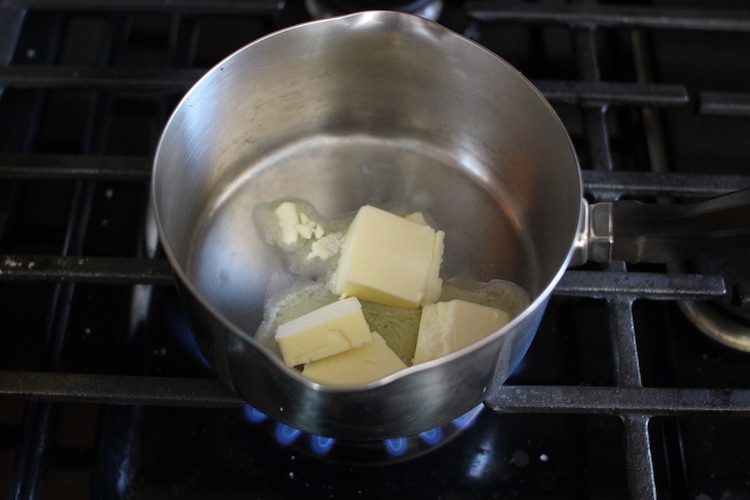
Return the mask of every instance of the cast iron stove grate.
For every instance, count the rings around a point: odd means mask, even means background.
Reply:
[[[300,2],[183,0],[138,2],[5,0],[0,7],[0,373],[0,489],[11,498],[141,498],[196,497],[233,489],[211,483],[226,476],[187,470],[207,483],[190,482],[166,467],[161,476],[148,467],[152,427],[169,434],[154,414],[179,419],[177,411],[226,422],[241,403],[189,354],[146,318],[153,296],[173,294],[173,277],[147,229],[150,159],[159,130],[182,93],[215,61],[258,36],[308,18]],[[527,447],[492,456],[481,446],[469,456],[468,476],[440,493],[465,498],[749,498],[750,391],[746,368],[750,358],[705,337],[679,313],[677,301],[714,301],[729,297],[735,284],[716,274],[614,263],[607,266],[588,265],[565,273],[522,370],[486,400],[498,422],[525,429],[513,415],[542,428],[564,421],[583,450],[574,465],[542,470],[568,440],[550,444],[558,432],[529,431]],[[587,196],[594,200],[706,197],[749,186],[750,75],[750,12],[727,1],[721,8],[676,3],[492,2],[445,2],[440,22],[485,44],[525,72],[556,107],[573,137],[582,162]],[[314,496],[376,496],[384,493],[411,498],[418,487],[361,484],[356,488],[292,484],[300,479],[291,472],[260,486],[240,478],[237,489],[262,498],[310,490]],[[615,459],[594,443],[605,434]],[[285,467],[293,467],[296,455],[280,451]],[[343,481],[338,470],[325,467],[335,484]],[[492,477],[475,486],[477,470]],[[529,464],[535,450],[543,463]]]

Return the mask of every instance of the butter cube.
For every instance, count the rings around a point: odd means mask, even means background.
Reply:
[[[508,313],[498,309],[461,300],[453,300],[446,302],[440,302],[428,305],[423,308],[419,328],[416,348],[413,363],[417,364],[431,360],[461,349],[483,338],[504,326],[510,319]]]
[[[311,380],[323,384],[342,386],[352,386],[377,380],[396,372],[407,367],[405,363],[389,348],[385,340],[376,332],[372,332],[373,341],[360,347],[312,362],[304,366],[303,375]]]
[[[419,212],[414,212],[403,217],[407,219],[407,220],[424,225],[427,225],[427,222],[425,218],[423,213]]]
[[[333,292],[338,295],[347,294],[368,301],[411,309],[436,301],[441,291],[442,281],[439,277],[440,266],[442,262],[444,234],[426,225],[411,221],[381,209],[370,206],[363,206],[356,215],[348,230],[343,243],[339,262],[333,281]]]
[[[372,341],[372,335],[362,312],[359,300],[355,297],[349,297],[324,306],[279,326],[275,336],[285,362],[290,367],[327,357],[362,345]]]

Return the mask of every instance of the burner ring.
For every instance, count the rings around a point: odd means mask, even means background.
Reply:
[[[738,350],[746,352],[750,352],[750,328],[736,321],[724,312],[715,307],[705,303],[694,301],[679,301],[678,304],[683,313],[699,330],[709,337],[725,345]]]
[[[382,465],[398,463],[416,458],[439,449],[452,441],[473,426],[485,407],[483,403],[465,414],[442,426],[415,435],[375,441],[347,441],[310,434],[273,420],[249,405],[244,405],[241,410],[244,420],[250,424],[258,425],[273,438],[277,445],[286,447],[324,461],[334,463],[369,465]]]
[[[675,264],[671,267],[678,272],[688,272],[700,274],[712,274],[722,276],[729,291],[724,297],[708,302],[690,301],[680,301],[679,306],[685,316],[705,335],[731,348],[750,353],[750,310],[747,297],[740,299],[739,295],[750,279],[750,266],[747,262],[746,256],[750,246],[743,245],[720,249],[697,256],[679,265]]]

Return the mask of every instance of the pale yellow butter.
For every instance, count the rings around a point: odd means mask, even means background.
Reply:
[[[333,292],[338,295],[346,293],[364,300],[404,308],[416,308],[436,301],[441,291],[442,281],[439,276],[443,253],[444,233],[426,225],[411,221],[381,209],[365,205],[358,211],[345,236],[337,269],[333,279]]]
[[[306,258],[309,260],[316,258],[325,260],[330,258],[339,253],[343,240],[343,233],[332,233],[324,236],[317,240],[312,242],[311,249]]]
[[[508,313],[499,309],[461,300],[453,300],[446,302],[440,302],[428,305],[423,308],[419,328],[416,348],[413,363],[416,364],[432,360],[463,348],[483,338],[504,326],[510,319]]]
[[[362,312],[359,300],[355,297],[349,297],[329,304],[283,324],[278,327],[275,338],[280,348],[285,363],[290,367],[316,360],[358,347],[373,340],[372,334]]]
[[[353,349],[312,362],[304,366],[303,371],[304,376],[318,383],[339,386],[349,386],[362,384],[380,379],[407,367],[405,363],[389,348],[386,342],[377,332],[373,332],[373,341],[358,348]]]
[[[425,218],[423,213],[419,212],[413,212],[403,217],[410,221],[420,224],[425,225],[427,225],[427,222]]]
[[[321,224],[316,221],[310,219],[308,215],[303,212],[298,211],[297,207],[293,202],[287,201],[278,205],[274,211],[280,230],[280,241],[285,245],[293,245],[297,243],[300,237],[304,240],[309,240],[314,238],[317,240],[323,237],[325,231]]]
[[[295,227],[298,234],[304,239],[308,240],[314,237],[319,240],[325,232],[321,224],[312,220],[304,213],[299,213],[299,223]]]
[[[281,242],[287,245],[290,245],[296,243],[298,239],[297,225],[299,224],[299,215],[294,204],[290,202],[283,202],[274,211],[278,221],[281,231]]]

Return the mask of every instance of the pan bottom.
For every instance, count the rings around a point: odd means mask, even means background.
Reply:
[[[517,283],[533,293],[533,255],[518,229],[519,223],[513,220],[510,199],[494,191],[486,173],[466,159],[418,140],[361,134],[327,134],[304,138],[236,168],[234,179],[222,179],[221,187],[206,204],[194,231],[188,265],[188,275],[206,301],[229,320],[246,332],[255,332],[263,319],[265,303],[269,294],[292,279],[282,257],[265,241],[263,229],[255,219],[258,207],[280,199],[298,199],[307,201],[324,217],[331,218],[354,212],[363,205],[408,207],[426,212],[446,234],[443,267],[444,277],[466,276],[481,281],[500,279]]]

